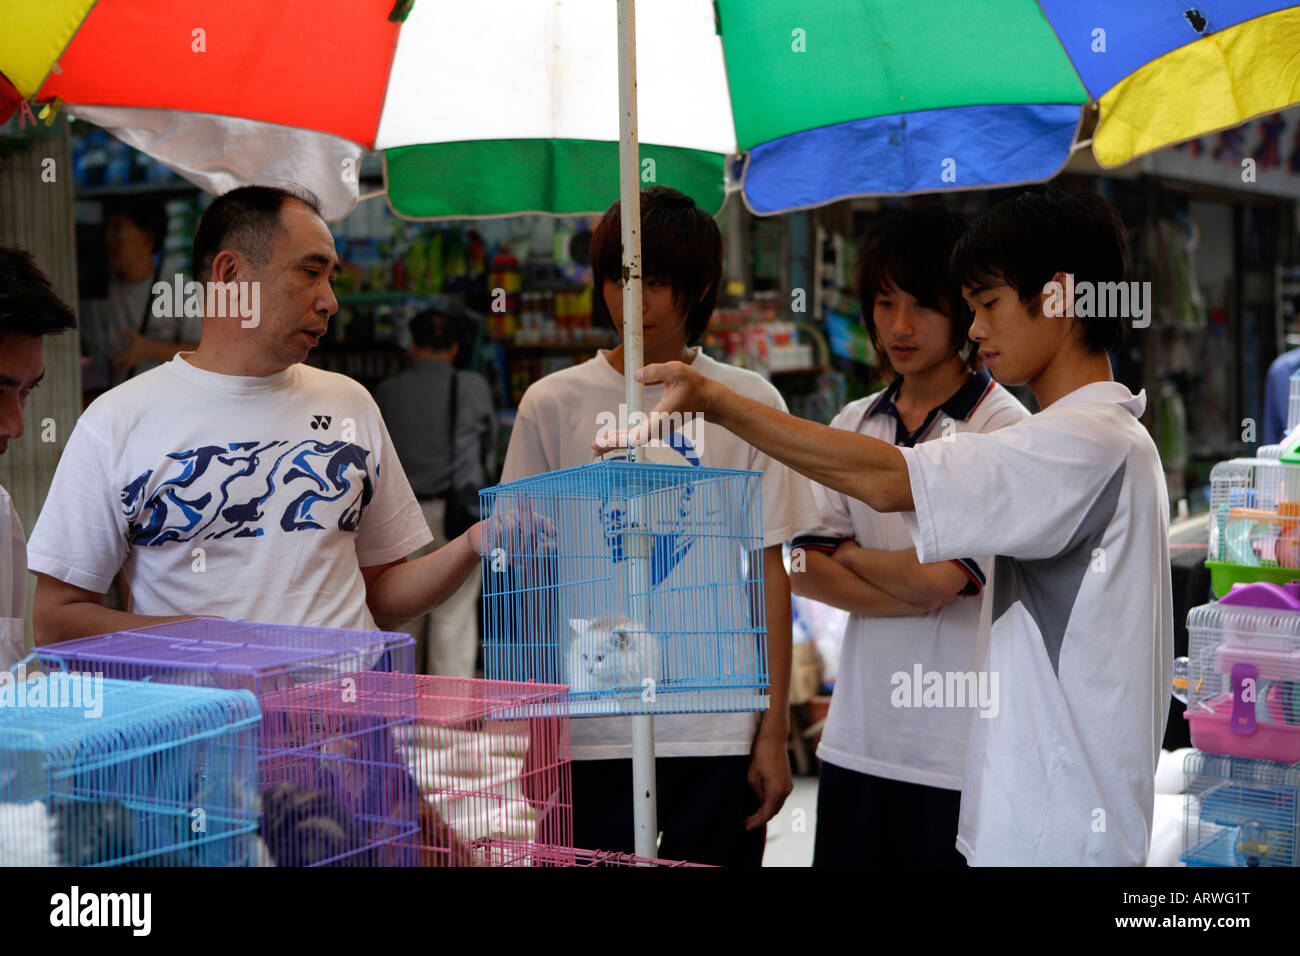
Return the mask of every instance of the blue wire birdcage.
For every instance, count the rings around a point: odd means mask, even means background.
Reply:
[[[417,865],[421,794],[394,737],[415,723],[417,709],[413,637],[399,633],[282,625],[200,618],[59,643],[36,649],[40,660],[74,671],[97,672],[116,678],[196,686],[246,689],[255,693],[262,715],[257,742],[257,792],[261,806],[261,833],[269,856],[279,866],[372,865]]]
[[[256,735],[260,712],[252,693],[101,679],[97,676],[56,672],[9,684],[0,698],[0,865],[133,866],[237,866],[256,861],[258,825]]]
[[[481,514],[492,517],[484,537],[482,561],[485,671],[489,679],[569,684],[571,716],[758,711],[767,707],[768,667],[763,589],[760,474],[756,472],[617,461],[602,461],[497,485],[481,492]]]
[[[1300,801],[1300,763],[1288,765],[1242,757],[1210,754],[1194,751],[1185,758],[1186,789],[1184,825],[1184,850],[1180,858],[1190,866],[1251,867],[1255,866],[1296,867],[1296,839]]]

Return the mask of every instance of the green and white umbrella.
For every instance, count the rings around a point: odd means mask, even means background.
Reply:
[[[1057,0],[647,0],[638,7],[637,52],[642,181],[674,185],[715,211],[722,203],[729,157],[744,155],[744,201],[760,214],[814,206],[850,196],[985,187],[1049,179],[1068,161],[1086,107],[1099,110],[1091,149],[1107,165],[1300,102],[1300,9],[1276,0]],[[22,98],[62,103],[214,192],[247,182],[294,179],[322,194],[331,219],[345,214],[357,198],[355,163],[367,148],[384,151],[390,204],[401,215],[433,218],[540,211],[564,214],[600,212],[618,196],[618,4],[608,0],[231,0],[215,5],[198,0],[49,0],[38,12],[22,0],[0,0],[0,45],[0,70],[13,84],[0,83],[0,118]]]

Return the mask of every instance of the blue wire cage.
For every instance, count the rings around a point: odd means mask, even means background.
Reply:
[[[250,864],[257,856],[256,732],[260,714],[255,697],[247,691],[229,691],[107,680],[94,676],[55,672],[8,685],[0,707],[0,865],[134,866],[230,866]]]
[[[394,737],[414,725],[417,709],[413,638],[406,634],[206,619],[194,619],[65,642],[36,649],[39,658],[49,665],[118,678],[194,686],[248,689],[254,693],[263,713],[257,735],[255,793],[261,809],[261,833],[270,862],[283,866],[417,865],[419,860],[420,792]]]
[[[1287,765],[1260,760],[1192,751],[1186,758],[1184,766],[1187,781],[1184,820],[1184,850],[1180,858],[1190,866],[1249,867],[1255,866],[1296,867],[1296,839],[1300,801],[1300,763]]]
[[[603,461],[506,483],[481,492],[481,514],[493,516],[484,539],[482,561],[485,673],[489,679],[569,684],[571,716],[757,711],[767,707],[768,667],[763,589],[760,475],[756,472],[617,461]]]

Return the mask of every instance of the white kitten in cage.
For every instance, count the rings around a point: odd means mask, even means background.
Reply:
[[[620,687],[642,689],[644,679],[658,679],[659,646],[656,637],[634,622],[621,618],[596,620],[570,619],[569,623],[574,635],[568,647],[566,675],[572,693],[596,692]]]

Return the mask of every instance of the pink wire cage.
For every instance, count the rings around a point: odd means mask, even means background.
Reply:
[[[416,720],[398,738],[398,744],[416,780],[422,800],[419,840],[419,866],[574,866],[570,733],[567,686],[430,676],[416,678]]]

